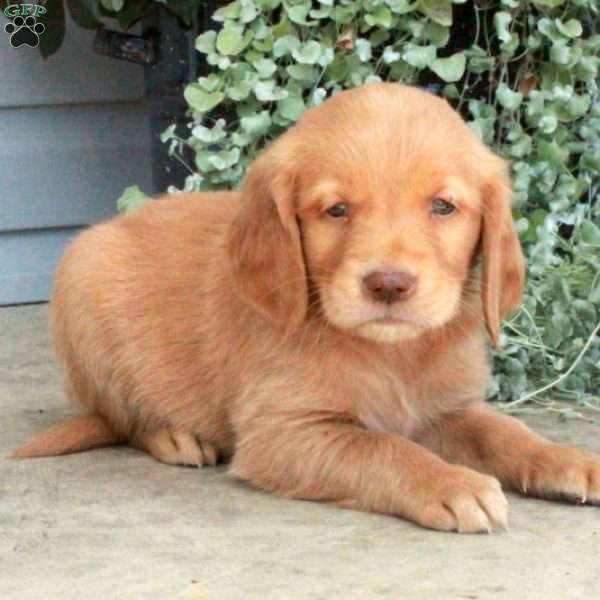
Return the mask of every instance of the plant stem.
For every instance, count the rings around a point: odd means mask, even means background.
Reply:
[[[594,338],[600,330],[600,322],[598,322],[576,359],[574,360],[569,369],[553,381],[544,386],[526,394],[515,400],[504,405],[503,409],[507,410],[522,404],[534,397],[553,388],[558,385],[571,374],[586,353]]]

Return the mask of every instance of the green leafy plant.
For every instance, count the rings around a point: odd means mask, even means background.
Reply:
[[[191,152],[193,159],[185,186],[186,190],[205,190],[235,186],[258,151],[298,119],[307,108],[316,105],[339,90],[382,79],[417,84],[444,95],[486,143],[512,162],[515,204],[514,216],[528,258],[529,277],[524,308],[504,327],[505,352],[495,354],[495,372],[489,396],[509,403],[505,407],[518,410],[526,399],[563,398],[591,404],[598,400],[597,383],[600,379],[600,339],[597,335],[600,311],[600,95],[597,76],[600,62],[599,14],[596,0],[394,0],[319,0],[236,0],[213,14],[219,30],[205,32],[197,38],[196,47],[214,69],[184,90],[192,118],[189,135],[179,136],[173,125],[162,135],[172,154],[184,163]]]

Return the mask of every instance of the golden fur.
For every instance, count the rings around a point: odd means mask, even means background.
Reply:
[[[310,111],[252,165],[240,193],[191,194],[158,200],[137,212],[88,229],[71,244],[57,272],[52,307],[52,331],[68,395],[89,413],[42,435],[17,452],[16,456],[58,454],[125,440],[167,463],[194,465],[232,459],[232,473],[257,486],[289,497],[318,500],[405,517],[427,527],[472,532],[506,526],[507,506],[499,482],[528,494],[600,501],[600,460],[581,451],[558,447],[538,437],[515,420],[495,414],[482,401],[489,373],[484,330],[497,344],[501,320],[521,302],[524,274],[523,259],[510,212],[510,184],[505,163],[487,149],[443,100],[416,89],[396,84],[376,84],[341,93]],[[402,271],[417,281],[411,296],[396,303],[375,302],[364,293],[363,278],[372,271]],[[454,203],[458,210],[446,216],[431,214],[435,197]],[[349,207],[349,216],[335,219],[325,211],[341,201]]]

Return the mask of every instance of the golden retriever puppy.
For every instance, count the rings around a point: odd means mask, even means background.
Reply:
[[[52,330],[68,396],[85,408],[86,413],[41,435],[15,454],[21,456],[60,454],[125,440],[167,464],[199,465],[230,459],[232,473],[256,486],[292,498],[332,502],[347,507],[395,515],[434,529],[480,532],[507,525],[507,504],[500,484],[534,496],[563,497],[580,502],[600,502],[600,459],[578,450],[551,444],[514,419],[496,414],[482,402],[489,374],[485,336],[498,341],[500,322],[521,300],[524,276],[523,258],[510,213],[510,186],[506,164],[485,147],[444,100],[414,88],[388,82],[343,92],[310,111],[253,163],[240,192],[185,195],[159,200],[138,211],[87,230],[71,244],[58,270],[52,304]]]

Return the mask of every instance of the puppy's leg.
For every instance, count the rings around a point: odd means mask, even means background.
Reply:
[[[482,404],[477,405],[443,418],[423,436],[422,443],[450,462],[461,464],[495,476],[504,484],[516,490],[529,495],[546,498],[600,504],[600,457],[578,449],[554,444],[534,433],[518,420],[499,414]]]
[[[217,454],[215,449],[210,443],[199,440],[193,433],[174,428],[165,427],[155,431],[138,433],[131,439],[131,444],[146,451],[159,461],[167,464],[192,466],[215,465],[217,461]]]
[[[238,429],[237,444],[232,466],[233,473],[257,486],[292,498],[335,502],[346,507],[395,515],[409,519],[429,528],[467,532],[488,532],[495,527],[506,527],[507,503],[497,480],[463,467],[448,464],[424,448],[403,437],[365,430],[356,426],[319,415],[315,420],[278,416],[270,412],[265,418],[264,413],[243,423]]]

